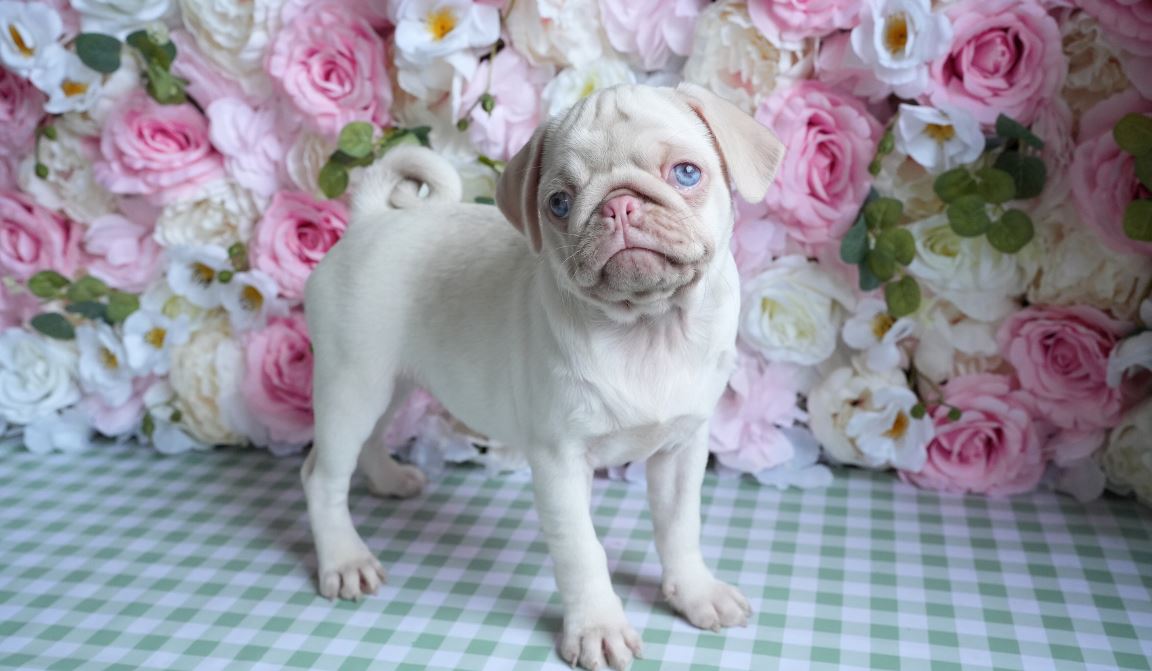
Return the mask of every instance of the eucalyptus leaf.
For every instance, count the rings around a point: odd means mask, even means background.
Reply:
[[[28,288],[31,293],[36,296],[43,299],[53,299],[59,296],[60,292],[70,284],[69,279],[56,271],[46,270],[34,274],[28,281]]]
[[[996,168],[982,168],[975,173],[979,181],[977,189],[979,194],[988,202],[995,204],[1001,204],[1013,199],[1016,194],[1016,185],[1011,175],[1004,171]]]
[[[97,278],[90,276],[84,276],[77,280],[68,287],[65,295],[68,300],[72,302],[79,302],[96,300],[104,296],[108,293],[108,286],[102,281]]]
[[[176,56],[176,46],[170,40],[162,44],[156,41],[152,35],[146,30],[138,30],[128,35],[125,39],[126,43],[139,51],[149,65],[155,65],[164,70],[168,70]]]
[[[950,203],[963,196],[975,193],[977,188],[976,181],[966,168],[958,167],[947,171],[939,175],[935,180],[933,186],[936,195],[945,203]]]
[[[1134,163],[1135,173],[1140,182],[1147,189],[1152,190],[1152,152],[1136,158]]]
[[[986,210],[986,203],[979,195],[967,195],[959,197],[947,207],[947,216],[951,229],[958,235],[962,237],[975,237],[985,234],[991,222]]]
[[[1118,146],[1124,151],[1138,157],[1152,153],[1152,116],[1135,113],[1130,113],[1121,118],[1113,130],[1113,136]]]
[[[62,340],[71,340],[75,338],[75,329],[65,316],[59,313],[52,312],[37,315],[30,320],[31,326],[36,330],[51,338]]]
[[[873,230],[889,228],[898,224],[903,214],[903,204],[894,198],[882,197],[868,202],[863,209],[865,219],[869,228]]]
[[[107,306],[103,303],[91,300],[74,302],[66,306],[65,310],[70,313],[79,315],[91,320],[105,320],[107,313]]]
[[[858,267],[859,276],[858,283],[860,290],[866,292],[872,291],[880,287],[882,283],[880,279],[871,271],[866,263],[861,263]]]
[[[908,230],[901,228],[890,228],[881,232],[876,243],[876,249],[890,256],[898,263],[902,265],[909,265],[915,257],[915,241],[913,236]]]
[[[375,130],[372,124],[364,121],[354,121],[347,124],[340,130],[338,141],[338,147],[340,151],[355,159],[364,158],[372,155]]]
[[[1044,146],[1044,142],[1026,127],[1010,117],[1000,114],[997,118],[995,124],[995,130],[998,137],[1019,140],[1037,149],[1042,149]]]
[[[859,217],[854,225],[849,229],[841,240],[840,249],[840,257],[845,263],[854,264],[859,264],[863,262],[869,250],[868,230],[863,218]]]
[[[76,36],[74,44],[76,55],[84,65],[97,72],[104,74],[109,74],[118,70],[121,64],[121,42],[114,36],[97,33],[82,33]]]
[[[133,294],[116,290],[112,290],[108,296],[107,313],[107,320],[115,324],[123,321],[138,309],[140,304],[138,295]]]
[[[478,196],[474,198],[474,202],[478,204],[491,205],[495,205],[495,201],[493,198],[485,196]]]
[[[364,167],[372,164],[376,158],[374,153],[370,152],[364,156],[360,157],[355,157],[344,152],[338,149],[329,157],[329,161],[334,162],[346,167]]]
[[[318,184],[321,191],[326,197],[330,199],[339,197],[346,191],[349,181],[349,176],[346,168],[338,163],[328,161],[320,170],[318,176]]]
[[[1016,186],[1015,199],[1026,199],[1036,197],[1042,192],[1046,179],[1046,166],[1040,159],[1033,156],[1027,156],[1015,151],[1006,151],[996,158],[994,167],[1009,174]]]
[[[165,67],[161,66],[154,62],[148,62],[145,71],[147,81],[146,90],[151,97],[161,104],[168,105],[182,104],[187,101],[187,97],[185,87],[187,82],[175,76]]]
[[[889,312],[893,317],[900,318],[913,314],[919,309],[921,301],[921,290],[916,280],[909,274],[899,280],[886,285],[884,290],[885,300]]]
[[[1034,235],[1033,223],[1026,213],[1017,209],[1010,209],[1005,212],[999,220],[990,226],[987,232],[988,242],[996,249],[1004,253],[1013,254],[1019,251],[1033,239]]]
[[[1124,214],[1123,229],[1126,235],[1131,239],[1143,242],[1152,242],[1152,200],[1146,199],[1139,199],[1131,201]]]
[[[896,260],[892,254],[882,249],[876,248],[866,254],[865,264],[872,272],[879,281],[886,282],[895,276],[897,268]]]

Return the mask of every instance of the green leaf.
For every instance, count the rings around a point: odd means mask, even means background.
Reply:
[[[138,30],[128,35],[125,40],[126,43],[139,51],[149,65],[154,64],[167,71],[176,57],[176,46],[170,41],[161,44],[154,40],[147,30]]]
[[[845,234],[841,240],[840,249],[840,257],[845,263],[854,264],[859,264],[863,262],[869,250],[868,231],[862,217],[859,217],[851,228]]]
[[[474,198],[474,202],[478,204],[491,205],[495,205],[495,201],[493,198],[485,196],[478,196]]]
[[[873,159],[869,164],[867,169],[870,175],[874,177],[879,175],[882,169],[882,162],[878,159]]]
[[[75,338],[75,331],[73,326],[63,314],[53,312],[36,315],[30,322],[33,328],[47,336],[55,339],[64,340],[71,340]]]
[[[962,416],[962,411],[958,408],[952,406],[947,414],[947,420],[954,422],[959,420]]]
[[[337,198],[345,192],[348,186],[349,180],[349,176],[346,168],[340,164],[328,161],[321,169],[318,175],[318,184],[321,191],[327,198]]]
[[[479,99],[480,105],[483,110],[490,115],[494,108],[496,103],[496,98],[489,93],[483,93]]]
[[[85,276],[78,279],[67,288],[66,295],[67,299],[72,302],[79,302],[96,300],[104,296],[108,293],[108,288],[106,284],[97,278],[90,276]]]
[[[155,421],[150,412],[146,412],[143,418],[141,426],[141,431],[148,439],[152,439],[155,429]]]
[[[1016,185],[1011,175],[1004,171],[996,168],[982,168],[975,173],[979,181],[978,186],[978,193],[988,202],[995,204],[1002,204],[1014,198],[1016,194]]]
[[[893,255],[878,248],[871,251],[866,255],[865,264],[872,272],[879,281],[885,282],[891,279],[895,274],[897,269],[897,265]]]
[[[167,69],[153,62],[148,62],[145,72],[147,80],[146,90],[151,97],[158,102],[165,105],[181,104],[187,101],[185,88],[186,82],[170,73]]]
[[[1019,251],[1034,238],[1034,229],[1030,217],[1023,211],[1016,209],[1010,209],[1004,213],[1002,217],[987,230],[987,240],[996,250],[1009,254],[1013,254]]]
[[[1129,204],[1124,214],[1123,229],[1126,235],[1133,240],[1144,242],[1152,242],[1152,200],[1146,199],[1136,199]]]
[[[46,179],[49,174],[49,170],[47,165],[38,161],[35,165],[34,170],[36,176],[41,179]]]
[[[329,157],[329,161],[337,163],[346,167],[364,167],[372,164],[377,157],[371,152],[361,158],[354,157],[338,149]]]
[[[960,197],[975,193],[977,185],[975,180],[966,168],[961,167],[949,170],[941,174],[935,179],[933,187],[936,194],[944,203],[950,203]]]
[[[908,230],[901,228],[890,228],[881,232],[876,243],[876,250],[888,255],[901,265],[907,265],[911,263],[915,256],[916,251],[914,237]]]
[[[911,315],[919,309],[921,301],[921,290],[916,280],[911,275],[907,275],[902,278],[885,286],[884,293],[889,313],[894,317],[899,318]]]
[[[70,284],[69,279],[56,271],[46,270],[37,273],[30,278],[27,283],[29,291],[34,295],[43,299],[53,299],[58,297],[62,290]]]
[[[985,234],[991,222],[986,210],[986,203],[979,195],[966,195],[958,198],[947,207],[947,216],[951,229],[958,235],[962,237],[975,237]]]
[[[863,210],[868,227],[873,230],[889,228],[898,224],[903,214],[903,204],[898,200],[887,197],[882,197],[867,203]]]
[[[112,290],[108,296],[107,319],[114,324],[124,321],[126,319],[139,308],[139,299],[137,295],[117,290]]]
[[[460,118],[456,123],[456,127],[458,131],[462,132],[467,131],[470,125],[470,122],[468,118]]]
[[[859,278],[858,283],[861,291],[868,292],[877,289],[882,283],[870,269],[866,263],[862,263],[858,266]]]
[[[1152,117],[1136,113],[1130,113],[1121,118],[1113,130],[1113,137],[1118,146],[1124,151],[1138,157],[1152,153]]]
[[[69,313],[76,314],[91,320],[105,320],[107,313],[107,306],[103,303],[91,300],[70,303],[65,309]]]
[[[882,136],[877,149],[878,154],[882,156],[891,153],[894,148],[894,135],[892,129],[888,128]]]
[[[421,126],[410,129],[411,134],[415,136],[420,145],[427,148],[431,146],[429,137],[431,129],[429,126]]]
[[[41,128],[41,132],[43,136],[49,140],[56,140],[58,137],[58,133],[55,126],[51,125],[46,125]]]
[[[918,403],[910,409],[910,414],[913,419],[920,419],[924,418],[926,414],[926,408],[922,403]]]
[[[359,159],[370,156],[373,151],[373,145],[375,130],[371,123],[360,121],[355,121],[345,125],[339,133],[338,144],[338,149],[353,158]]]
[[[1037,149],[1042,149],[1044,146],[1044,142],[1026,127],[1015,120],[1001,113],[996,120],[995,125],[996,135],[1002,138],[1019,140]]]
[[[1135,159],[1135,163],[1134,167],[1136,176],[1145,188],[1152,190],[1152,153],[1148,153]]]
[[[1012,178],[1016,187],[1015,199],[1026,199],[1038,196],[1043,189],[1046,179],[1046,166],[1039,158],[1024,155],[1014,151],[1006,151],[996,158],[994,167],[1008,173]]]
[[[496,160],[484,155],[480,155],[476,158],[478,162],[488,167],[498,174],[502,174],[506,166],[506,162],[504,161]]]
[[[88,67],[97,72],[105,74],[114,73],[121,65],[121,43],[116,37],[98,33],[81,33],[76,37],[74,45],[77,57]]]

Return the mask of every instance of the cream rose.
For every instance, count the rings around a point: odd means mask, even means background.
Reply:
[[[226,321],[221,318],[214,318],[202,323],[195,329],[187,342],[173,349],[169,381],[176,398],[174,405],[182,413],[184,425],[193,437],[206,444],[231,444],[244,443],[245,439],[228,419],[225,399],[236,399],[244,371],[243,354],[239,343],[228,328]]]
[[[231,0],[179,0],[184,25],[194,40],[204,58],[235,79],[248,94],[258,96],[271,92],[270,82],[263,74],[263,61],[270,36],[278,26],[280,12],[285,0],[257,0],[246,2],[235,2]]]
[[[1108,479],[1108,488],[1121,494],[1133,494],[1145,505],[1152,506],[1152,443],[1148,439],[1152,432],[1152,398],[1127,413],[1120,423],[1110,431],[1104,450],[1097,456]]]
[[[62,210],[69,218],[86,224],[101,216],[115,212],[118,200],[95,180],[91,167],[99,154],[98,141],[92,138],[83,137],[63,128],[58,128],[56,141],[42,140],[40,144],[39,161],[48,167],[48,175],[43,179],[35,175],[36,156],[29,156],[21,163],[18,179],[22,189],[47,209]]]
[[[123,39],[130,33],[151,23],[162,21],[171,9],[171,0],[71,0],[71,7],[80,14],[82,31],[110,34]]]
[[[303,131],[298,135],[286,154],[284,168],[291,182],[303,191],[317,197],[322,196],[318,184],[319,172],[336,147],[335,142],[318,133]]]
[[[509,9],[505,17],[505,31],[513,46],[531,62],[535,65],[555,64],[561,66],[582,66],[597,61],[606,50],[606,38],[600,18],[597,3],[589,1],[567,0],[517,0]]]
[[[201,189],[198,200],[184,200],[167,205],[162,211],[156,222],[155,240],[165,246],[218,245],[226,247],[237,241],[245,241],[250,237],[259,212],[258,208],[250,192],[227,180],[215,180]]]
[[[636,84],[636,76],[625,62],[613,59],[604,59],[585,66],[568,68],[562,71],[544,87],[541,95],[545,111],[548,116],[558,115],[583,98],[597,90],[623,84]]]
[[[1063,97],[1068,103],[1076,118],[1096,103],[1128,88],[1130,84],[1116,54],[1108,44],[1096,19],[1081,11],[1073,10],[1061,10],[1055,13],[1061,34],[1064,54],[1068,62],[1068,70],[1063,89]]]
[[[71,347],[19,328],[12,328],[0,333],[0,418],[14,424],[26,424],[39,417],[53,413],[77,402],[81,395],[73,374],[76,369],[76,353]]]
[[[998,324],[971,319],[946,301],[935,300],[920,311],[920,336],[913,354],[913,362],[920,375],[935,383],[939,383],[956,376],[994,371],[1002,365],[996,338]]]

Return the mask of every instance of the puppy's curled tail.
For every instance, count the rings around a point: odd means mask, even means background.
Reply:
[[[449,162],[431,150],[418,145],[404,145],[392,149],[368,168],[352,200],[353,216],[359,216],[387,210],[415,208],[434,203],[458,202],[463,194],[459,174]],[[422,195],[423,187],[427,187],[426,193]]]

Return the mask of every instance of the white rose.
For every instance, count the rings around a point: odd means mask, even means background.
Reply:
[[[1097,20],[1085,12],[1077,10],[1061,10],[1056,13],[1057,23],[1060,29],[1064,53],[1068,62],[1068,72],[1064,82],[1063,97],[1071,108],[1076,119],[1089,108],[1097,103],[1129,88],[1130,84],[1116,53],[1109,47]]]
[[[58,42],[63,32],[63,21],[56,10],[44,3],[34,3],[5,0],[0,2],[0,53],[0,62],[17,75],[28,78],[59,67],[66,52]]]
[[[194,438],[206,444],[235,444],[245,441],[227,418],[223,404],[225,398],[236,398],[243,373],[243,352],[223,319],[211,319],[202,323],[186,343],[173,349],[169,381],[176,398],[174,405],[182,415],[182,422]]]
[[[75,403],[80,399],[80,391],[73,376],[78,362],[74,350],[61,343],[19,328],[11,328],[0,334],[0,418],[15,424],[26,424],[38,417],[48,415]]]
[[[705,87],[729,100],[748,113],[753,113],[760,102],[778,88],[812,75],[814,63],[815,42],[808,39],[800,50],[779,49],[752,25],[746,3],[722,0],[705,8],[697,21],[693,46],[684,70],[684,79]]]
[[[888,84],[900,98],[914,98],[925,92],[929,84],[928,63],[945,55],[951,46],[953,34],[951,23],[943,12],[933,13],[929,0],[870,0],[861,12],[859,25],[851,30],[852,49],[864,65],[872,70],[878,80]]]
[[[284,167],[291,182],[300,190],[318,197],[322,196],[318,184],[318,173],[336,148],[334,142],[320,135],[307,131],[300,133],[286,153]]]
[[[278,27],[280,12],[285,0],[257,0],[237,3],[233,0],[179,0],[184,25],[206,59],[239,83],[247,94],[260,98],[271,91],[269,79],[265,76],[263,67],[266,48],[272,34]]]
[[[997,324],[970,319],[946,301],[934,300],[924,307],[920,314],[920,337],[913,354],[913,362],[919,374],[934,383],[940,383],[957,376],[991,371],[999,367],[1002,363],[996,338]]]
[[[545,86],[541,94],[547,116],[555,116],[565,111],[575,103],[597,90],[623,84],[636,84],[636,75],[625,62],[613,59],[602,59],[585,66],[568,68],[559,72],[557,76]]]
[[[99,395],[108,406],[117,406],[125,404],[133,394],[133,377],[124,344],[109,325],[99,322],[76,326],[76,340],[79,351],[78,375],[84,390]]]
[[[70,409],[60,413],[52,413],[36,418],[24,428],[23,441],[29,451],[38,454],[45,454],[53,452],[76,453],[84,451],[91,447],[92,428],[85,414],[75,409]]]
[[[21,163],[18,178],[21,188],[32,196],[39,203],[48,209],[61,210],[76,222],[87,223],[117,210],[117,198],[101,186],[94,178],[91,167],[100,154],[95,139],[80,136],[62,127],[57,127],[57,140],[41,139],[38,160],[49,168],[47,178],[41,178],[35,175],[36,156],[29,156]]]
[[[1035,244],[1016,254],[1004,254],[992,247],[985,237],[963,238],[953,233],[945,215],[939,214],[911,224],[907,229],[915,236],[916,256],[908,268],[909,272],[939,296],[951,302],[966,315],[982,321],[992,321],[1003,317],[1018,307],[1015,299],[1025,292],[1027,278],[1023,266],[1034,252]]]
[[[944,204],[936,195],[934,189],[935,175],[927,171],[924,166],[897,149],[883,159],[881,163],[881,173],[875,177],[875,187],[880,193],[898,200],[904,204],[904,215],[912,221],[929,218],[944,211]]]
[[[157,220],[154,236],[157,242],[166,247],[193,245],[213,245],[228,246],[235,242],[249,239],[260,212],[251,192],[228,180],[216,180],[198,189],[199,199],[174,202],[164,207]]]
[[[109,34],[122,39],[132,32],[164,19],[171,8],[171,0],[71,0],[71,6],[80,14],[82,31]]]
[[[1119,425],[1110,430],[1105,448],[1097,457],[1108,479],[1109,489],[1124,495],[1133,494],[1145,505],[1152,506],[1152,441],[1148,440],[1152,432],[1152,398],[1127,413]]]
[[[985,145],[985,139],[979,123],[973,116],[961,110],[946,111],[930,107],[906,104],[901,104],[894,132],[895,145],[898,150],[906,154],[930,172],[936,173],[973,162],[982,155]]]
[[[505,17],[505,30],[512,45],[534,65],[581,66],[591,64],[608,51],[597,4],[589,0],[516,0],[510,7]]]
[[[851,309],[855,300],[848,288],[803,256],[796,255],[783,257],[773,262],[767,270],[751,279],[743,289],[743,305],[740,323],[740,336],[768,361],[813,365],[823,362],[834,352],[846,309]]]
[[[933,422],[926,415],[917,420],[912,415],[912,408],[919,404],[919,399],[907,386],[903,375],[898,369],[879,374],[844,367],[834,371],[820,382],[808,395],[809,426],[827,453],[841,463],[876,468],[896,467],[903,470],[920,471],[926,459],[926,447],[934,436]]]

